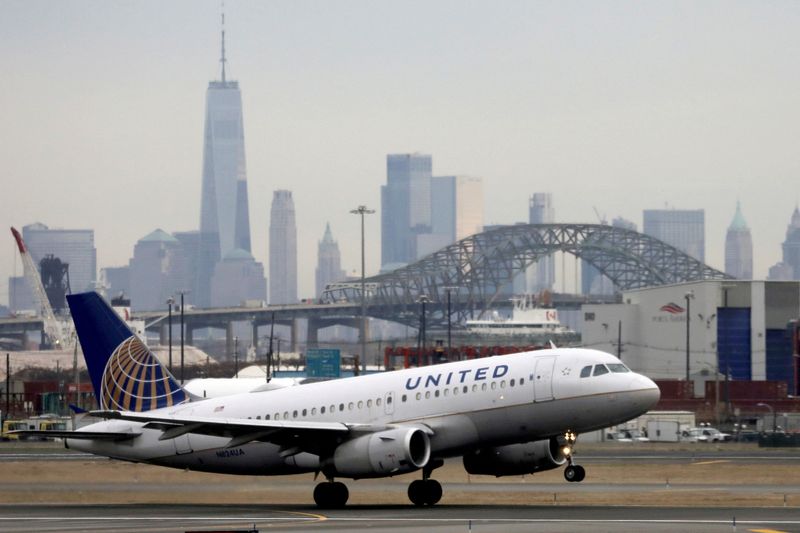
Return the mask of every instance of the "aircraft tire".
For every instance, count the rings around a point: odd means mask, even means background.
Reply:
[[[423,480],[414,480],[409,484],[408,491],[408,496],[410,501],[416,506],[420,507],[425,505],[425,490],[424,492],[425,485]]]
[[[575,480],[573,481],[577,482],[580,482],[584,480],[586,473],[584,467],[583,467],[579,465],[575,465],[575,467],[577,471],[577,476]]]
[[[319,484],[315,487],[313,497],[318,507],[325,509],[341,508],[345,506],[349,496],[349,492],[346,486],[340,482],[324,482]]]
[[[426,505],[432,506],[439,502],[441,499],[443,492],[441,485],[438,481],[429,479],[424,482],[425,483],[425,487]]]
[[[569,482],[576,482],[579,475],[578,467],[574,465],[568,465],[564,471],[564,476],[565,480]]]

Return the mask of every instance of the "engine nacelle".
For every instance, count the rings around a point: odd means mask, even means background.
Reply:
[[[377,477],[413,471],[426,465],[430,457],[430,440],[425,432],[417,428],[398,428],[361,436],[346,442],[337,447],[328,465],[333,467],[335,475],[356,478]]]
[[[527,474],[557,468],[565,463],[566,459],[556,438],[551,439],[483,449],[464,455],[463,460],[464,467],[469,474],[501,476]]]

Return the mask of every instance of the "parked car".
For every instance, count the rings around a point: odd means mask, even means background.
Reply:
[[[638,430],[621,429],[616,432],[609,432],[606,436],[607,440],[619,442],[649,442],[649,438],[642,435],[640,431]]]
[[[718,442],[729,441],[733,438],[730,434],[724,433],[715,428],[709,427],[696,427],[683,430],[681,434],[681,440],[687,442]]]

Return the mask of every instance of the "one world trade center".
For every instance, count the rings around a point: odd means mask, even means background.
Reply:
[[[210,303],[210,282],[216,262],[236,249],[251,250],[241,93],[238,82],[226,79],[225,37],[223,16],[221,59],[221,80],[209,82],[206,97],[200,231],[200,255],[198,263],[198,277],[197,292],[194,299],[199,306],[207,307]]]

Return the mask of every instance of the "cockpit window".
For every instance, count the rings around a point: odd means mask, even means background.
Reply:
[[[608,364],[607,366],[612,373],[626,373],[631,371],[623,364],[619,363],[618,363],[616,364]]]
[[[593,375],[596,376],[606,374],[609,372],[606,366],[602,364],[598,364],[594,366],[594,371]]]
[[[591,376],[592,370],[592,366],[590,365],[582,368],[580,375],[581,378],[583,378]]]

